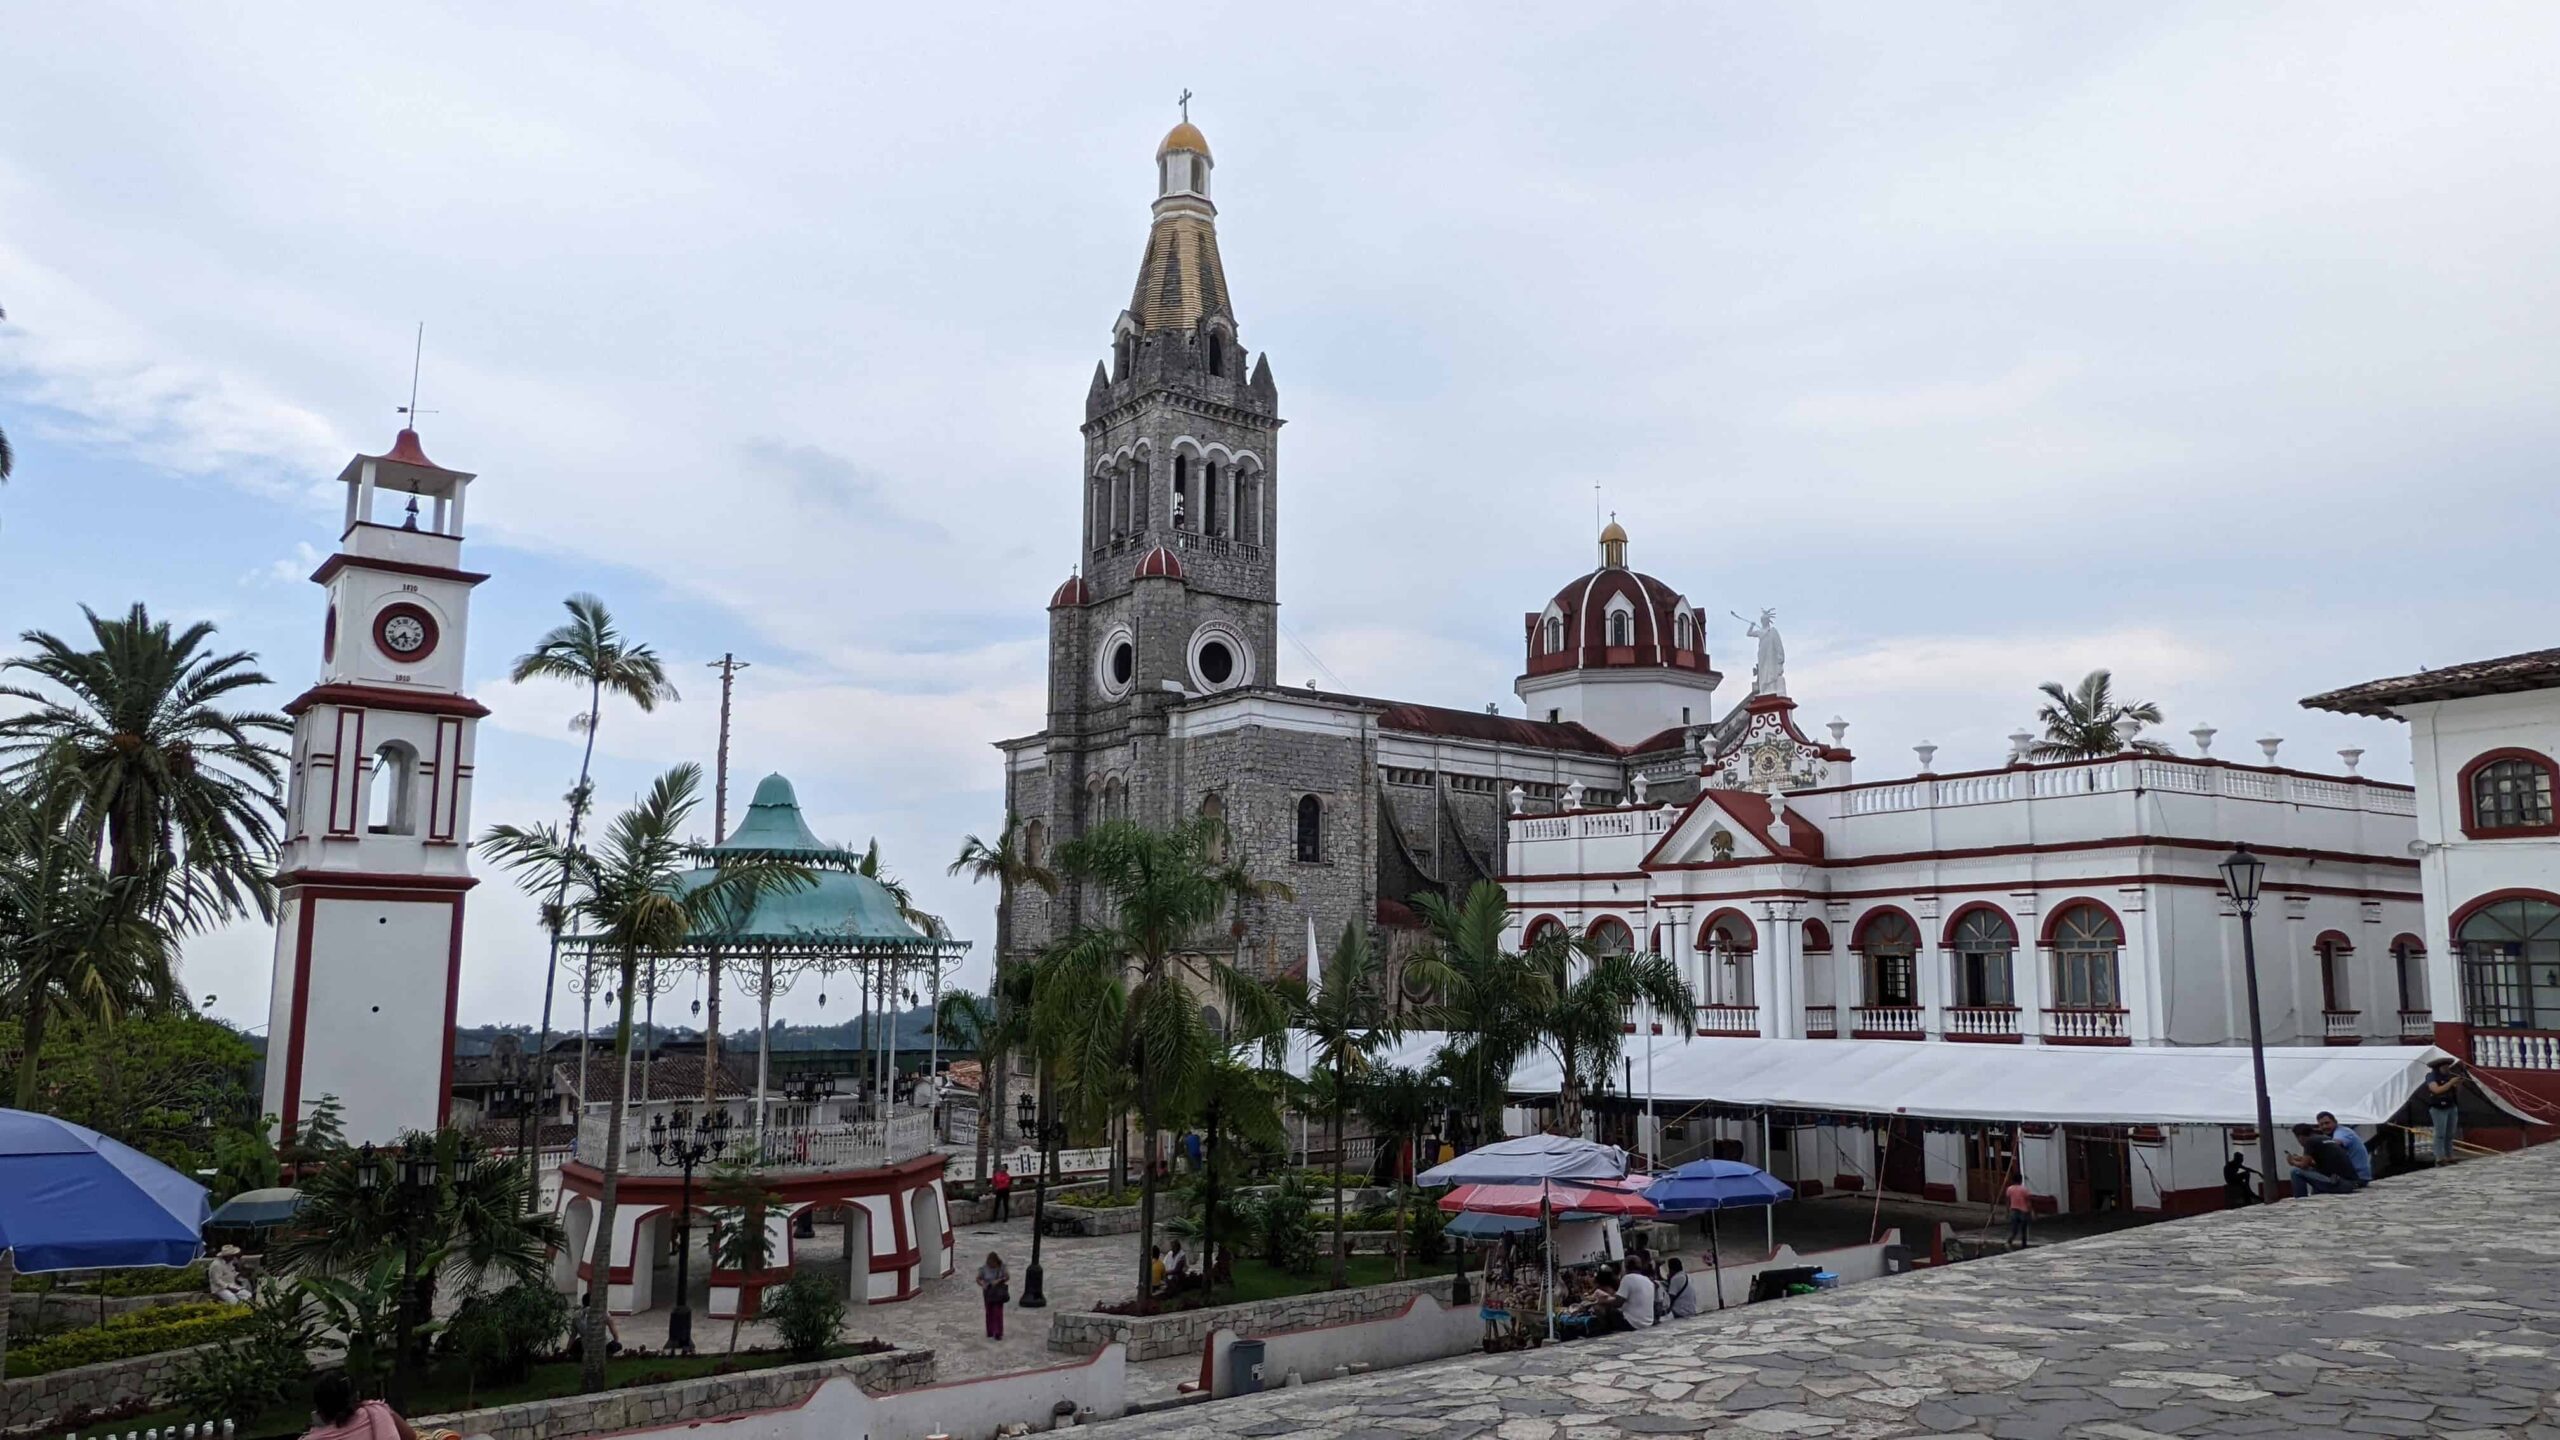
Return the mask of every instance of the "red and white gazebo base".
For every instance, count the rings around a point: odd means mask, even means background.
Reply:
[[[792,1224],[803,1211],[839,1211],[846,1239],[840,1262],[858,1282],[848,1285],[858,1304],[907,1300],[920,1292],[926,1280],[955,1274],[956,1261],[944,1183],[945,1157],[936,1153],[873,1169],[762,1176],[764,1187],[780,1199],[765,1215],[774,1264],[757,1275],[758,1287],[787,1282],[796,1272],[799,1260]],[[654,1294],[654,1264],[635,1264],[636,1255],[658,1256],[672,1244],[681,1189],[679,1176],[625,1175],[619,1178],[606,1305],[615,1314],[641,1313],[673,1298]],[[554,1277],[576,1297],[591,1283],[593,1230],[602,1177],[593,1166],[573,1161],[562,1170],[561,1210],[569,1244]],[[740,1272],[711,1268],[696,1254],[709,1279],[707,1315],[718,1320],[759,1314],[760,1289],[747,1290]],[[696,1245],[708,1239],[710,1219],[699,1172],[693,1194]]]

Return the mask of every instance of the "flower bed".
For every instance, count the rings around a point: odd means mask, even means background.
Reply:
[[[250,1307],[203,1301],[141,1309],[110,1319],[106,1324],[69,1330],[23,1347],[12,1348],[7,1357],[7,1378],[13,1380],[35,1377],[57,1371],[212,1343],[245,1331],[251,1316]]]

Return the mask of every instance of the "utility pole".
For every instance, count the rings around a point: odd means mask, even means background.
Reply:
[[[721,695],[715,763],[715,845],[727,838],[726,813],[733,686],[736,673],[751,666],[726,652],[721,659],[708,665],[721,673]],[[706,965],[707,1012],[704,1042],[704,1098],[707,1103],[717,1098],[716,1079],[719,1072],[719,1046],[721,1031],[721,958],[716,945],[709,949]]]

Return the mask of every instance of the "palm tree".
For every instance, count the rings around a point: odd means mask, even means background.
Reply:
[[[1548,976],[1555,1000],[1538,1019],[1539,1036],[1558,1058],[1562,1079],[1557,1120],[1560,1133],[1579,1136],[1583,1120],[1583,1097],[1613,1075],[1623,1049],[1628,1014],[1639,1005],[1659,1014],[1689,1016],[1695,1011],[1694,993],[1673,962],[1655,953],[1609,953],[1553,930],[1531,945],[1526,958]]]
[[[740,1272],[739,1303],[734,1309],[728,1351],[734,1355],[751,1297],[762,1295],[761,1273],[772,1263],[772,1237],[767,1212],[783,1202],[778,1194],[766,1188],[762,1175],[742,1150],[716,1166],[706,1186],[706,1198],[713,1208],[709,1259],[715,1268]]]
[[[1557,990],[1549,974],[1503,944],[1509,915],[1506,893],[1498,883],[1480,880],[1458,904],[1426,891],[1412,900],[1432,935],[1432,947],[1407,963],[1407,982],[1435,997],[1429,1021],[1447,1035],[1435,1062],[1450,1076],[1460,1112],[1470,1120],[1474,1145],[1500,1138],[1509,1079],[1518,1060],[1539,1043],[1538,1018],[1552,1006]]]
[[[1356,1086],[1354,1103],[1373,1133],[1392,1138],[1399,1146],[1412,1147],[1435,1115],[1445,1112],[1450,1092],[1447,1081],[1437,1068],[1425,1070],[1402,1066],[1375,1066]],[[1397,1201],[1395,1254],[1398,1279],[1406,1278],[1406,1213],[1410,1203],[1408,1185],[1417,1164],[1409,1163],[1397,1173]]]
[[[1061,874],[1093,887],[1109,923],[1081,925],[1043,953],[1036,972],[1033,1032],[1043,1052],[1064,1057],[1070,1102],[1084,1118],[1098,1123],[1134,1107],[1141,1125],[1143,1152],[1136,1288],[1142,1310],[1151,1296],[1147,1261],[1155,1227],[1160,1126],[1167,1116],[1189,1110],[1222,1043],[1202,1013],[1195,989],[1213,996],[1236,1033],[1261,1034],[1278,1028],[1286,1008],[1274,993],[1210,947],[1232,948],[1233,940],[1212,928],[1250,899],[1288,894],[1284,886],[1258,881],[1230,858],[1221,822],[1201,816],[1171,829],[1153,830],[1130,821],[1106,821],[1059,848]]]
[[[1028,1041],[1027,1014],[1019,1005],[1008,1005],[1002,984],[990,997],[957,990],[941,994],[936,1003],[934,1027],[945,1047],[958,1050],[981,1066],[980,1114],[977,1126],[980,1181],[987,1175],[991,1138],[1006,1112],[992,1081],[1006,1054]]]
[[[976,884],[993,880],[1000,888],[994,965],[999,977],[993,997],[997,1013],[992,1020],[999,1028],[1006,1021],[1003,973],[1015,964],[1011,940],[1014,893],[1026,884],[1054,897],[1058,888],[1057,875],[1033,852],[1018,813],[1008,810],[997,841],[991,846],[974,833],[966,835],[946,874],[966,877]],[[981,1117],[977,1150],[977,1177],[982,1183],[989,1172],[991,1118],[999,1123],[1006,1110],[1009,1070],[1002,1050],[994,1056],[982,1056]]]
[[[2129,748],[2149,754],[2170,754],[2168,745],[2148,740],[2134,740],[2129,747],[2116,728],[2118,718],[2129,718],[2152,726],[2163,722],[2163,713],[2155,702],[2118,700],[2113,696],[2111,671],[2103,668],[2090,671],[2076,686],[2067,689],[2058,682],[2045,682],[2038,688],[2051,702],[2039,708],[2036,719],[2044,726],[2044,737],[2028,749],[2032,759],[2065,761],[2101,758]]]
[[[88,792],[75,755],[67,746],[53,752],[57,763],[39,768],[14,785],[0,786],[0,1008],[18,1017],[21,1055],[15,1086],[15,1108],[34,1109],[45,1030],[52,1019],[80,1016],[110,1019],[127,1010],[174,1004],[180,993],[174,972],[176,953],[164,906],[154,906],[146,876],[112,874],[100,867],[95,848],[75,826]]]
[[[291,731],[282,715],[221,707],[237,691],[270,683],[247,652],[215,655],[204,650],[216,627],[201,621],[175,633],[138,602],[119,620],[84,609],[95,648],[85,650],[42,630],[21,635],[35,652],[0,665],[47,680],[59,693],[0,685],[0,695],[34,707],[0,722],[0,774],[19,780],[64,751],[79,780],[78,833],[105,852],[110,876],[145,877],[154,903],[188,924],[216,924],[251,912],[272,920],[276,823],[282,814],[282,751],[256,737]]]
[[[571,619],[543,635],[532,649],[514,660],[509,679],[518,685],[537,678],[586,686],[590,701],[584,713],[572,718],[572,731],[585,736],[577,782],[566,798],[569,810],[566,834],[555,852],[565,856],[578,850],[583,819],[591,803],[591,770],[602,701],[608,694],[627,699],[644,713],[652,713],[660,703],[679,699],[659,656],[648,645],[627,639],[599,597],[581,591],[563,601]],[[563,906],[572,878],[565,866],[555,873],[535,876],[536,882],[550,885],[552,899],[542,907],[542,920],[550,934],[536,1062],[546,1067],[561,936],[567,917]],[[708,980],[711,1007],[706,1028],[706,1077],[717,1063],[719,982],[715,958]]]
[[[625,1077],[610,1106],[591,1268],[599,1278],[608,1272],[625,1129],[634,1006],[641,962],[673,956],[692,937],[735,928],[761,896],[814,883],[810,868],[795,862],[720,856],[705,881],[689,876],[696,850],[680,834],[699,803],[700,767],[684,763],[661,776],[637,805],[614,820],[596,853],[565,847],[547,828],[493,827],[480,841],[481,850],[506,868],[543,877],[565,874],[563,917],[577,926],[583,943],[617,965],[619,1006],[614,1051],[615,1066]],[[599,1282],[589,1291],[582,1384],[590,1391],[601,1386],[604,1378],[607,1286]]]
[[[1197,1115],[1203,1147],[1202,1156],[1199,1264],[1205,1298],[1215,1287],[1220,1210],[1220,1180],[1234,1176],[1239,1158],[1235,1152],[1278,1151],[1288,1142],[1284,1111],[1290,1087],[1287,1074],[1278,1066],[1286,1050],[1280,1033],[1268,1036],[1245,1039],[1225,1046],[1214,1056],[1197,1092]]]
[[[1344,1245],[1345,1219],[1341,1174],[1346,1116],[1378,1055],[1403,1033],[1399,1024],[1385,1012],[1379,963],[1362,926],[1347,922],[1314,987],[1295,986],[1287,994],[1291,1026],[1305,1033],[1310,1050],[1310,1066],[1329,1080],[1317,1100],[1327,1114],[1334,1158],[1332,1287],[1347,1285],[1347,1258]]]

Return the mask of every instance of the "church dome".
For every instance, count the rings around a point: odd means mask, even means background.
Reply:
[[[1165,578],[1179,581],[1184,579],[1183,566],[1172,550],[1162,545],[1157,545],[1141,558],[1133,574],[1133,579]]]
[[[1074,574],[1056,590],[1048,604],[1048,608],[1072,607],[1085,605],[1090,602],[1090,590],[1080,574]]]
[[[1633,570],[1626,565],[1627,531],[1613,519],[1600,533],[1601,565],[1561,587],[1544,609],[1525,615],[1526,673],[1532,676],[1570,670],[1613,668],[1663,668],[1707,672],[1704,621],[1683,595],[1658,578]]]
[[[1185,119],[1170,130],[1160,144],[1157,154],[1158,160],[1177,150],[1192,152],[1215,160],[1203,133]]]

